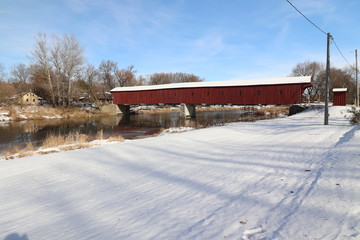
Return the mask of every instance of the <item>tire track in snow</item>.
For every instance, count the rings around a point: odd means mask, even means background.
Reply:
[[[267,178],[273,175],[273,173],[268,173],[260,179],[256,184],[252,185],[240,192],[235,196],[213,211],[207,216],[198,221],[189,227],[176,237],[176,239],[202,239],[206,233],[206,238],[211,238],[218,237],[221,232],[220,231],[211,233],[207,230],[205,234],[205,229],[211,229],[211,225],[216,226],[216,223],[221,221],[222,216],[231,215],[244,205],[243,203],[250,200],[254,201],[249,194],[252,190],[256,189],[269,179]],[[285,215],[287,219],[295,213],[301,205],[305,198],[310,194],[320,178],[323,171],[328,167],[325,160],[329,157],[325,157],[322,161],[315,163],[315,167],[320,165],[322,167],[316,172],[315,177],[313,173],[312,173],[306,177],[303,181],[304,182],[295,193],[287,194],[274,208],[269,211],[270,213],[283,210],[285,206],[292,206],[289,210],[289,214]],[[223,232],[227,232],[229,237],[234,234],[241,234],[240,229],[239,221],[236,221],[226,228]],[[350,130],[343,135],[334,146],[338,146],[340,143],[344,143],[350,140],[353,135],[355,130]],[[261,227],[264,225],[262,224],[258,224],[253,227],[262,228],[261,234],[262,235],[266,234],[266,229]],[[284,220],[275,232],[279,232],[287,222]],[[324,152],[326,156],[332,155],[329,151],[333,147],[327,147],[328,150]],[[272,213],[265,221],[265,223],[274,216]],[[277,214],[281,216],[282,212]],[[236,202],[242,203],[237,205]],[[317,155],[319,153],[313,153]],[[280,222],[277,219],[276,222]]]
[[[353,204],[353,208],[348,211],[347,213],[342,216],[342,220],[339,223],[337,228],[332,230],[336,231],[336,233],[333,238],[334,239],[356,239],[359,235],[359,231],[356,229],[360,229],[359,226],[359,221],[353,216],[359,216],[360,210],[360,208],[354,206]],[[356,132],[356,131],[360,130],[360,126],[356,126],[350,131],[343,135],[343,136],[339,141],[336,146],[341,146],[345,143],[349,142],[354,136]],[[340,188],[336,188],[336,196],[338,199],[343,198],[346,193],[344,189],[339,187]],[[347,228],[344,232],[344,226],[348,225],[352,227],[348,228],[350,229],[351,234],[346,236]],[[345,198],[345,202],[342,203],[346,205],[350,204],[354,203],[350,200]],[[334,165],[339,163],[341,161],[339,160],[335,161],[334,160]],[[336,181],[340,180],[341,181],[342,180],[337,178]],[[355,160],[358,157],[354,157]],[[358,192],[355,189],[354,192]],[[354,199],[359,199],[355,197],[354,197]],[[340,184],[336,184],[339,185],[340,187]],[[360,156],[359,153],[358,156]],[[345,151],[347,150],[342,150]]]
[[[339,147],[343,144],[351,140],[355,133],[359,128],[357,125],[344,134],[332,147],[328,148],[329,149],[325,154],[323,158],[318,164],[320,168],[316,173],[315,176],[311,175],[305,178],[304,182],[298,190],[292,194],[288,195],[277,204],[274,208],[270,210],[271,214],[264,220],[264,224],[259,224],[259,226],[263,226],[268,225],[269,222],[279,222],[279,219],[281,219],[280,224],[272,233],[272,235],[267,239],[275,239],[285,227],[288,222],[290,217],[294,215],[299,209],[302,205],[302,204],[313,190],[317,184],[323,173],[327,169],[332,166],[335,161],[329,161],[329,159],[333,159],[338,156],[337,149]],[[288,214],[282,217],[283,209],[287,208],[283,206],[288,206]],[[276,221],[271,221],[271,219],[276,219]]]

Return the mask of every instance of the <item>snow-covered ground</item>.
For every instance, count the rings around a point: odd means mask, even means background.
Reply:
[[[344,116],[347,112],[344,107],[330,107],[330,125],[323,126],[323,110],[308,111],[291,117],[248,123],[242,122],[216,127],[179,133],[168,133],[158,137],[114,143],[91,148],[12,160],[0,160],[0,239],[99,239],[313,239],[360,239],[360,134],[358,126],[351,126]]]

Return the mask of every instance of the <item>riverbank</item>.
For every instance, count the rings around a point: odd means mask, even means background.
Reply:
[[[289,106],[273,106],[275,105],[267,106],[243,106],[231,105],[227,106],[217,105],[213,105],[209,106],[197,106],[196,109],[197,112],[208,111],[239,111],[250,112],[256,115],[268,116],[279,117],[285,116],[289,114]],[[165,113],[166,112],[177,112],[181,111],[179,107],[165,106],[161,107],[151,106],[146,106],[144,107],[140,106],[136,108],[135,107],[134,112],[140,114]]]
[[[359,126],[349,125],[347,107],[329,107],[329,125],[323,125],[324,110],[318,108],[288,117],[254,122],[242,122],[173,134],[163,134],[158,137],[112,143],[90,148],[11,160],[0,162],[0,230],[0,240],[13,235],[25,236],[30,239],[239,239],[354,239],[360,236],[360,182],[359,159],[360,139]]]
[[[102,116],[115,115],[117,112],[102,111],[98,110],[74,107],[66,108],[64,107],[34,106],[9,105],[11,106],[4,106],[0,107],[0,121],[40,120],[47,119],[51,119],[90,118]],[[236,111],[236,110],[253,112],[253,114],[267,116],[271,116],[275,117],[288,115],[289,111],[289,106],[219,106],[215,105],[213,106],[201,106],[197,107],[196,111]],[[166,113],[171,112],[180,112],[179,107],[174,107],[168,106],[164,107],[148,106],[140,106],[134,109],[134,113],[141,114]]]
[[[84,118],[79,109],[45,109],[42,107],[29,106],[20,108],[17,106],[10,109],[18,114],[15,119],[23,118],[28,120],[0,122],[0,158],[11,159],[72,149],[90,147],[98,144],[98,142],[94,143],[94,140],[103,140],[109,138],[119,138],[122,136],[127,139],[147,137],[160,134],[164,129],[181,127],[192,128],[203,128],[215,125],[223,125],[230,122],[243,121],[255,121],[264,119],[268,119],[286,116],[288,110],[287,107],[272,106],[254,107],[224,106],[213,106],[209,107],[201,106],[197,108],[198,114],[197,118],[191,120],[179,119],[175,112],[179,113],[179,108],[168,106],[164,106],[156,108],[156,106],[141,106],[133,108],[138,114],[122,117],[122,115],[100,117],[98,112]],[[63,144],[64,141],[57,141],[56,148],[49,150],[45,150],[49,138],[70,139],[74,134],[83,136],[80,142],[77,140],[70,143]],[[99,138],[99,132],[103,133],[101,138]],[[38,118],[37,120],[29,120],[27,119]],[[72,115],[75,111],[76,115]]]
[[[8,121],[31,120],[55,119],[72,118],[89,118],[93,117],[104,116],[108,114],[102,112],[98,110],[94,110],[82,108],[72,107],[67,108],[63,107],[55,107],[57,108],[46,106],[33,106],[25,105],[27,106],[15,105],[8,106],[4,106],[0,107],[0,121]]]
[[[46,139],[42,142],[40,146],[34,146],[30,141],[23,147],[17,146],[4,150],[0,155],[0,160],[9,160],[31,156],[49,154],[57,152],[69,151],[78,149],[94,147],[95,146],[103,145],[107,143],[116,141],[121,142],[126,140],[120,136],[111,136],[107,138],[103,136],[103,131],[99,131],[95,137],[77,132],[64,135],[48,135]]]

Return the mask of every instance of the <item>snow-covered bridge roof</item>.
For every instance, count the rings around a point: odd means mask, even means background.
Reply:
[[[176,83],[170,84],[152,85],[140,86],[122,87],[118,87],[111,90],[111,92],[135,91],[157,90],[166,89],[191,88],[215,87],[222,87],[245,86],[269,85],[292,84],[311,83],[311,76],[303,76],[301,77],[290,77],[272,78],[262,79],[242,80],[222,81],[194,82]]]

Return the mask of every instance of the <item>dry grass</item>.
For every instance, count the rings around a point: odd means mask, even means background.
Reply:
[[[84,134],[80,134],[79,132],[74,132],[76,133],[71,133],[67,135],[63,136],[57,135],[50,135],[43,141],[42,148],[48,148],[61,146],[63,145],[80,144],[91,141],[92,140],[89,136]]]
[[[32,143],[27,143],[24,149],[18,146],[5,150],[3,154],[4,156],[3,158],[7,160],[12,159],[19,158],[36,155],[42,155],[56,152],[67,151],[78,149],[87,148],[98,145],[98,144],[91,141],[96,140],[103,140],[104,138],[103,132],[101,129],[97,134],[95,139],[88,135],[82,134],[78,132],[71,133],[67,135],[63,136],[57,135],[49,135],[43,142],[41,146],[36,150]],[[112,136],[107,139],[108,142],[122,142],[126,140],[122,137],[118,136]]]
[[[22,150],[20,147],[21,146],[17,146],[12,148],[6,149],[3,153],[3,154],[6,160],[15,158],[14,155],[18,153]]]
[[[80,134],[79,132],[75,132],[77,133],[70,134],[65,137],[65,144],[70,144],[75,143],[80,144],[78,143],[83,143],[91,141],[93,139],[89,136],[84,134]]]
[[[65,144],[64,143],[64,138],[65,137],[61,136],[50,135],[43,141],[42,148],[49,148],[57,146]]]
[[[1,107],[0,110],[7,112],[7,116],[14,120],[27,120],[32,119],[39,120],[44,119],[69,118],[88,118],[101,116],[105,116],[106,114],[98,110],[89,110],[78,108],[70,107],[66,108],[64,107],[60,107],[52,108],[54,107],[34,106],[8,105],[10,106]]]
[[[112,142],[116,141],[121,142],[125,141],[125,139],[121,136],[111,136],[111,137],[107,139],[107,141]]]
[[[11,106],[2,107],[0,110],[7,112],[7,116],[14,120],[37,119],[48,119],[65,118],[69,119],[76,118],[88,118],[101,116],[105,116],[107,114],[97,110],[84,110],[86,109],[68,107],[68,108],[63,107],[59,107],[53,108],[54,107],[32,106],[24,106],[15,105]],[[251,108],[255,107],[233,106],[210,106],[208,107],[197,107],[196,111],[215,111],[238,110],[242,110]],[[140,109],[135,112],[142,114],[157,113],[164,113],[177,112],[181,111],[177,108],[169,107],[162,107],[164,108],[144,109]],[[288,106],[273,106],[271,107],[262,107],[257,110],[260,114],[263,110],[265,115],[270,113],[272,115],[279,111],[284,112],[288,114]]]
[[[289,107],[281,106],[276,106],[274,107],[266,107],[258,109],[256,112],[257,113],[264,116],[272,116],[274,117],[282,115],[288,115],[289,109]]]
[[[61,151],[67,151],[79,149],[86,148],[88,148],[95,145],[88,142],[86,143],[81,143],[77,144],[69,145],[60,146],[59,149]]]
[[[27,142],[26,148],[25,146],[26,151],[34,151],[34,147],[32,143],[30,141],[28,144]]]
[[[176,108],[155,108],[153,109],[141,109],[136,111],[136,113],[143,114],[162,113],[168,113],[175,112],[179,112],[180,110]]]
[[[101,140],[105,137],[103,135],[103,131],[101,128],[101,130],[97,132],[96,140],[97,138],[97,140]]]
[[[34,151],[33,147],[31,143],[28,143],[25,148],[21,148],[20,146],[13,147],[6,150],[5,150],[3,154],[5,159],[7,160],[11,159],[20,158],[28,156],[34,155]]]
[[[30,152],[20,151],[18,155],[16,156],[19,158],[30,156],[35,155],[35,153],[34,152]]]
[[[230,111],[243,110],[244,108],[245,107],[237,106],[233,106],[235,107],[229,106],[221,106],[223,107],[218,106],[216,107],[204,107],[196,108],[196,111]]]
[[[230,106],[204,106],[198,107],[197,106],[196,111],[200,112],[205,111],[236,111],[240,110],[249,111],[255,112],[253,113],[260,116],[272,116],[287,115],[289,107],[287,106],[272,106],[268,107],[266,106],[258,108],[259,107],[253,106],[232,106],[228,105]],[[136,111],[137,113],[142,114],[157,113],[161,113],[178,112],[181,110],[177,108],[155,108],[153,109],[141,109]]]

